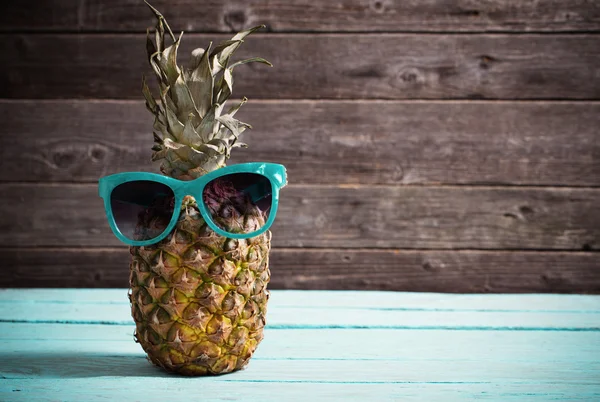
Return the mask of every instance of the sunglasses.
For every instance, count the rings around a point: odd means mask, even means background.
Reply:
[[[286,171],[283,165],[259,162],[234,165],[218,169],[192,181],[182,181],[155,173],[136,172],[120,173],[104,177],[99,180],[99,195],[103,200],[109,224],[116,237],[122,242],[131,246],[146,246],[159,242],[169,235],[177,223],[185,196],[190,195],[196,199],[200,213],[210,228],[219,235],[230,238],[242,239],[255,237],[267,231],[274,221],[279,201],[279,190],[287,184]],[[243,222],[235,228],[224,224],[222,216],[244,215],[248,211],[262,215],[252,222],[259,222],[251,228],[244,227]]]

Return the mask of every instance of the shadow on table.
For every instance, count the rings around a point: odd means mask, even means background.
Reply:
[[[35,354],[22,354],[18,355],[13,353],[7,354],[0,352],[0,378],[61,378],[78,378],[114,376],[131,377],[166,377],[171,376],[149,362],[144,355],[126,355],[78,354],[53,353]]]

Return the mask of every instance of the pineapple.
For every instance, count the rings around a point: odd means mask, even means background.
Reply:
[[[270,232],[248,239],[229,239],[214,233],[202,218],[195,199],[189,195],[184,201],[176,228],[164,240],[151,246],[130,248],[130,302],[136,329],[135,337],[147,354],[150,361],[168,371],[186,375],[199,375],[227,373],[245,367],[262,338],[268,297]],[[149,4],[157,19],[154,41],[148,31],[147,50],[150,64],[158,80],[160,103],[155,100],[144,79],[142,89],[147,107],[154,116],[154,144],[152,159],[161,162],[161,173],[182,180],[191,180],[224,166],[233,148],[246,146],[237,139],[249,125],[233,118],[246,99],[223,112],[225,103],[232,93],[233,69],[241,63],[258,62],[270,65],[268,61],[257,57],[230,64],[230,58],[246,36],[263,26],[257,27],[238,33],[231,39],[212,48],[212,43],[205,48],[192,51],[189,68],[177,65],[177,52],[183,33],[176,39],[163,16]],[[259,209],[249,209],[243,220],[251,226],[260,227],[264,218]],[[221,191],[209,193],[206,202],[211,210],[218,211],[223,201]],[[141,219],[157,220],[165,218],[153,215],[151,206],[140,219],[140,226],[151,227],[152,223]],[[216,216],[222,227],[235,227],[237,216]],[[175,43],[165,48],[165,30]]]

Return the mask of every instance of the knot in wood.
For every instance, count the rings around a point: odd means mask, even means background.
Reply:
[[[52,159],[56,167],[62,169],[66,169],[70,167],[75,163],[77,159],[75,154],[70,150],[60,150],[53,154]]]
[[[479,67],[483,69],[489,69],[492,64],[493,63],[497,61],[497,59],[491,56],[487,55],[483,55],[478,59],[480,60]]]
[[[398,76],[403,83],[414,86],[423,84],[425,82],[425,78],[421,71],[416,68],[412,67],[411,68],[407,68],[401,71]]]
[[[383,1],[381,0],[376,0],[371,3],[371,8],[376,12],[381,13],[385,11],[385,5]]]
[[[100,161],[104,158],[106,154],[106,150],[102,148],[98,147],[93,147],[88,152],[91,159],[95,162]]]
[[[431,273],[436,273],[438,272],[445,267],[445,265],[442,261],[436,260],[427,260],[423,262],[422,266],[423,270],[424,270]]]
[[[247,16],[245,10],[231,10],[225,13],[224,18],[225,23],[231,30],[235,31],[239,31],[243,29],[247,21]]]

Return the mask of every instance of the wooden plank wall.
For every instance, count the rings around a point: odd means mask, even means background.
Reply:
[[[175,31],[186,30],[180,54],[261,22],[269,25],[266,31],[248,39],[238,56],[259,55],[273,61],[274,69],[249,65],[238,68],[234,96],[252,99],[241,113],[255,128],[245,137],[251,148],[234,156],[233,162],[265,160],[287,164],[291,186],[285,189],[278,219],[273,228],[272,287],[307,289],[371,289],[456,292],[600,292],[600,2],[581,0],[487,0],[348,0],[326,1],[292,0],[155,0],[154,5],[164,12]],[[144,32],[154,21],[141,0],[44,0],[32,4],[17,0],[4,0],[0,6],[0,161],[0,287],[126,287],[128,251],[112,237],[95,186],[101,175],[128,170],[156,170],[150,166],[151,116],[144,110],[140,91],[141,73],[147,73]]]

